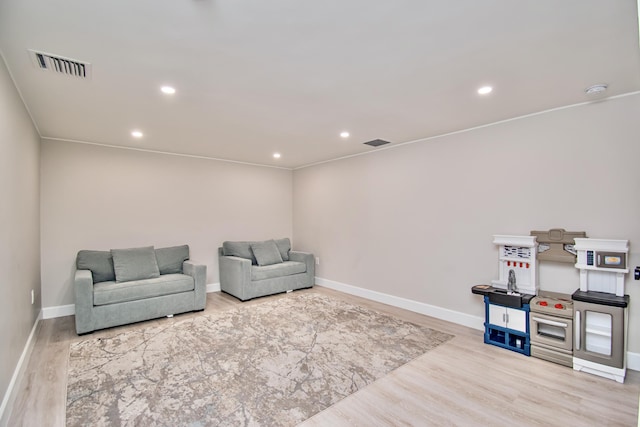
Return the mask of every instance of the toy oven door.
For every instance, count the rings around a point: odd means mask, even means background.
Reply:
[[[573,323],[572,319],[563,318],[544,314],[531,312],[530,315],[530,333],[532,342],[546,345],[555,348],[571,351],[573,346]]]

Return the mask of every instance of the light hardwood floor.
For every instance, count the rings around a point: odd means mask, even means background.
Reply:
[[[315,292],[339,298],[455,335],[452,340],[423,355],[302,423],[304,427],[330,426],[446,426],[638,426],[638,398],[640,391],[640,372],[628,371],[626,381],[622,384],[538,359],[484,344],[481,332],[458,325],[320,287],[299,292]],[[34,349],[18,391],[9,422],[9,426],[63,426],[65,421],[66,375],[69,343],[84,339],[75,334],[73,316],[41,321]],[[207,295],[207,307],[204,314],[229,309],[241,304],[251,305],[263,302],[267,297],[244,303],[224,293],[212,293]],[[149,326],[148,322],[93,333],[90,337],[109,336],[127,329]],[[170,322],[204,313],[196,313],[155,320],[152,322]]]

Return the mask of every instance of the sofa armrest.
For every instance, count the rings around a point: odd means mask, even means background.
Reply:
[[[206,306],[206,265],[196,264],[189,261],[183,261],[183,273],[190,276],[194,279],[195,291],[195,310],[203,310]]]
[[[245,293],[245,287],[250,285],[251,279],[251,268],[252,264],[251,260],[239,257],[219,255],[219,269],[221,290],[230,294],[242,300],[246,300]]]
[[[290,261],[303,262],[306,264],[306,272],[310,279],[312,284],[315,282],[315,256],[311,253],[296,251],[291,250],[289,253],[289,257]]]
[[[93,282],[91,270],[76,270],[74,278],[75,308],[75,316],[76,330],[78,334],[90,332],[94,330],[92,321],[93,299]]]

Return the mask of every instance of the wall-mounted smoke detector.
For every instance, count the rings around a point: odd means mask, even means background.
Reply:
[[[89,79],[91,76],[91,64],[89,63],[67,58],[60,56],[32,50],[29,50],[29,54],[35,67],[41,70],[85,79]]]
[[[596,84],[585,89],[585,93],[588,95],[597,95],[602,94],[607,90],[608,86],[607,84]]]
[[[366,145],[369,145],[373,147],[378,147],[389,143],[391,142],[379,139],[377,139],[363,143]]]

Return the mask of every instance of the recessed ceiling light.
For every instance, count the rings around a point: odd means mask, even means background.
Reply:
[[[348,131],[344,131],[340,133],[340,136],[343,138],[347,138],[351,135],[350,134]]]
[[[135,130],[131,132],[131,135],[135,138],[141,138],[143,137],[143,133],[142,132],[138,130]]]
[[[490,93],[494,89],[490,86],[484,86],[480,88],[477,90],[478,94],[485,95]]]
[[[161,89],[162,92],[166,94],[175,94],[176,90],[176,89],[170,86],[162,86]]]
[[[596,84],[585,89],[585,94],[590,95],[600,94],[606,91],[609,85],[605,84]]]
[[[274,153],[273,156],[275,159],[279,159],[281,156],[281,154],[279,153]]]

